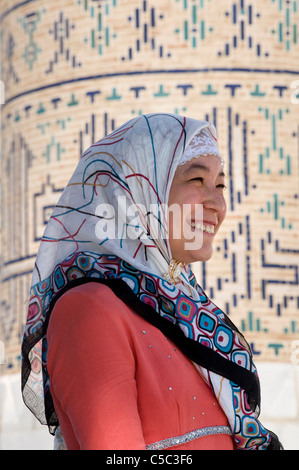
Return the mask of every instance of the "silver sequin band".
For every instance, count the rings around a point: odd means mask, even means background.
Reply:
[[[198,438],[207,436],[223,434],[232,435],[231,430],[229,426],[210,426],[212,427],[207,427],[195,430],[180,436],[168,438],[146,446],[146,450],[163,450],[172,447],[187,443]]]

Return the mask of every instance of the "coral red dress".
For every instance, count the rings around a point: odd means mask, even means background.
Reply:
[[[232,450],[234,445],[227,419],[213,393],[200,376],[191,361],[158,329],[148,323],[132,310],[105,285],[91,282],[67,291],[57,302],[51,316],[48,329],[48,369],[51,381],[51,390],[62,433],[68,449],[96,449],[115,450],[126,449]]]

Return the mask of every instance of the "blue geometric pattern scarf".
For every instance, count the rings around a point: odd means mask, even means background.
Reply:
[[[197,282],[190,266],[184,267],[176,285],[165,278],[172,255],[168,240],[165,208],[172,180],[180,158],[193,137],[206,127],[215,135],[215,128],[209,123],[171,114],[149,114],[132,119],[110,135],[91,146],[84,154],[55,208],[45,231],[37,257],[33,277],[27,320],[22,347],[22,390],[25,403],[42,423],[49,426],[50,432],[54,432],[58,422],[50,391],[50,380],[47,370],[47,325],[55,302],[68,289],[85,282],[102,282],[109,286],[119,298],[175,342],[194,364],[200,376],[212,389],[229,422],[237,449],[265,450],[281,448],[278,438],[259,423],[260,390],[258,375],[252,359],[252,353],[244,338],[223,311],[213,304]],[[127,210],[134,207],[136,211]]]

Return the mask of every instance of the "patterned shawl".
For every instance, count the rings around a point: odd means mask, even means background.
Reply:
[[[172,257],[167,234],[166,209],[171,183],[182,154],[194,136],[206,128],[215,135],[215,128],[209,123],[171,114],[150,114],[134,118],[106,137],[94,144],[85,152],[54,210],[44,233],[34,268],[27,320],[22,347],[22,392],[25,403],[42,423],[47,425],[53,434],[58,423],[50,391],[50,381],[47,369],[47,325],[55,302],[68,289],[85,281],[102,282],[109,286],[117,296],[176,343],[195,364],[200,375],[212,389],[227,417],[238,449],[278,449],[280,444],[276,436],[264,428],[258,420],[260,401],[259,380],[250,349],[243,337],[226,315],[212,303],[197,282],[189,266],[183,269],[177,284],[169,283],[164,277]]]

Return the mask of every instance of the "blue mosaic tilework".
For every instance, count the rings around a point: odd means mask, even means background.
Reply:
[[[217,240],[213,260],[196,267],[198,278],[214,301],[223,307],[249,339],[255,354],[262,360],[290,361],[293,341],[299,339],[299,236],[299,66],[298,30],[299,24],[299,0],[266,0],[259,2],[244,0],[133,0],[129,2],[118,0],[51,0],[51,4],[42,0],[11,1],[3,0],[0,6],[0,25],[1,79],[5,86],[5,102],[1,110],[0,188],[1,246],[0,340],[5,339],[7,368],[19,367],[19,342],[22,334],[31,273],[40,238],[53,206],[82,154],[89,145],[110,132],[132,116],[155,111],[174,112],[208,120],[216,125],[226,170],[228,215]]]

